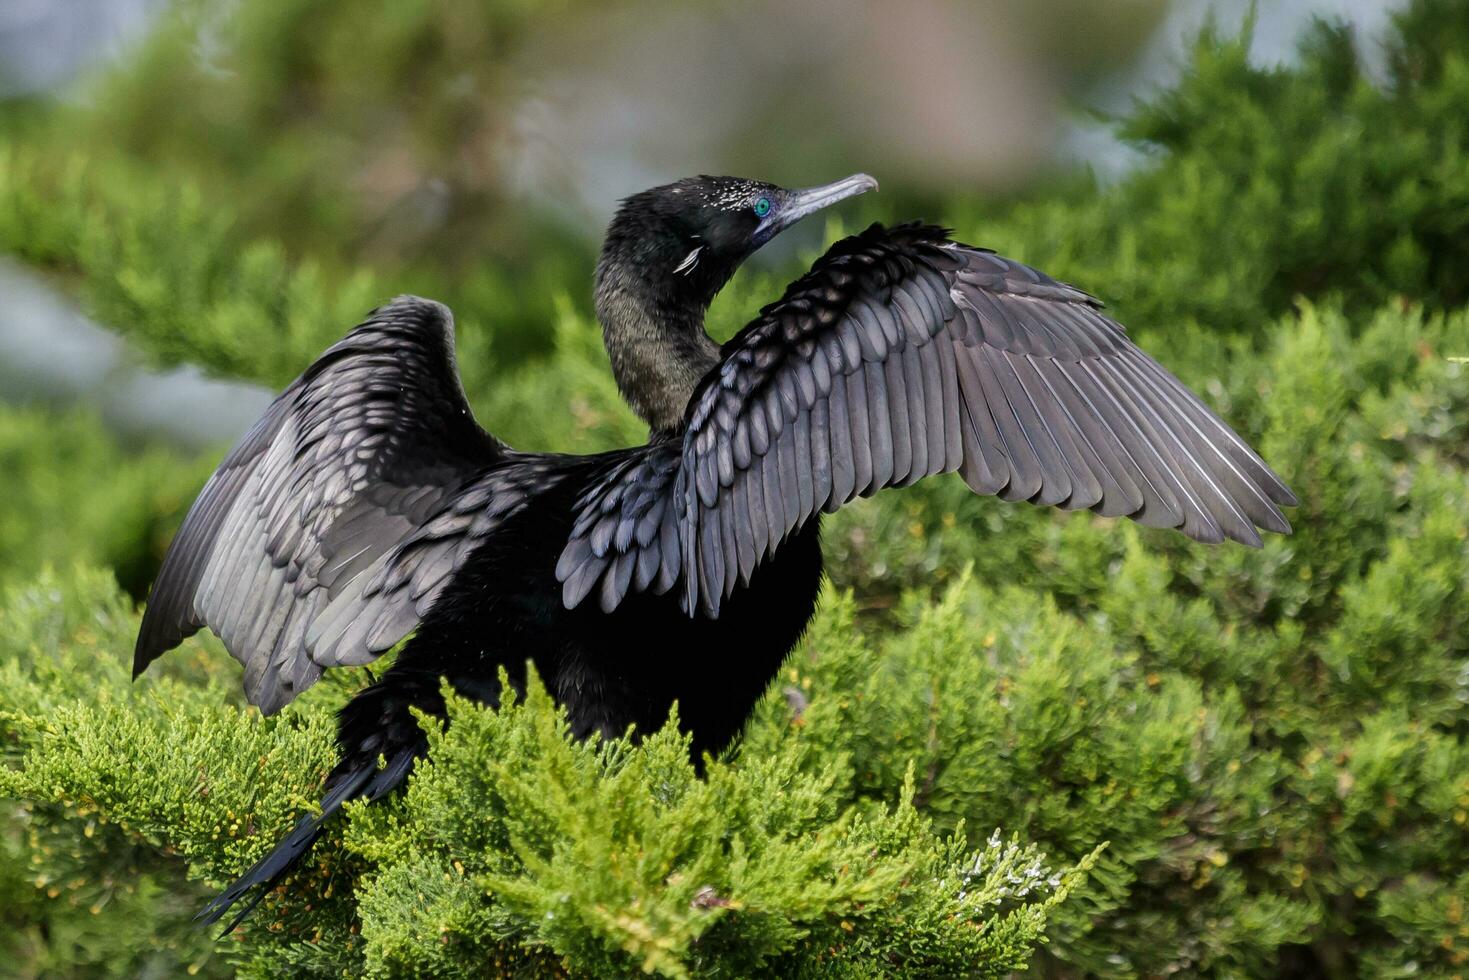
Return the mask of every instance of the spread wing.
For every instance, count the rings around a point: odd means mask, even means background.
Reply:
[[[330,349],[282,393],[221,464],[192,506],[164,561],[144,615],[135,651],[134,674],[206,624],[244,666],[248,700],[272,713],[316,680],[325,666],[366,663],[395,644],[415,626],[465,549],[517,500],[515,482],[495,467],[514,455],[475,423],[456,374],[452,317],[441,303],[405,296],[378,310]]]
[[[926,476],[956,470],[975,492],[1134,519],[1145,525],[1176,528],[1198,541],[1261,544],[1257,529],[1290,532],[1280,507],[1297,503],[1290,491],[1248,445],[1167,371],[1136,347],[1090,296],[1024,265],[948,239],[942,229],[912,225],[889,230],[878,226],[836,245],[776,303],[726,345],[721,362],[692,397],[678,459],[650,452],[634,486],[610,480],[586,499],[559,569],[565,604],[575,606],[598,585],[602,607],[614,608],[629,589],[666,589],[682,583],[685,609],[717,615],[721,601],[805,519],[886,487],[908,485]],[[664,505],[647,500],[654,485],[670,498]]]

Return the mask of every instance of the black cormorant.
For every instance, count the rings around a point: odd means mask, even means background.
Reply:
[[[225,459],[193,505],[163,564],[139,630],[134,674],[206,624],[244,666],[248,700],[270,715],[334,667],[366,664],[410,636],[393,665],[340,711],[337,764],[326,781],[322,806],[201,914],[213,922],[254,885],[273,883],[310,846],[324,821],[350,797],[379,797],[403,781],[426,742],[409,708],[442,714],[441,677],[460,693],[494,704],[501,667],[520,685],[530,660],[580,736],[657,729],[675,701],[696,753],[718,750],[731,741],[812,617],[821,576],[820,517],[859,496],[955,470],[975,492],[1173,527],[1199,541],[1261,543],[1256,528],[1288,533],[1280,507],[1296,503],[1289,489],[1225,423],[1126,337],[1089,294],[927,225],[873,226],[836,244],[730,341],[719,346],[702,329],[707,306],[745,258],[801,217],[878,185],[861,174],[821,187],[795,191],[752,180],[708,176],[682,180],[626,198],[611,223],[595,274],[595,306],[620,392],[651,428],[647,444],[584,457],[516,452],[476,424],[457,377],[451,312],[434,301],[405,296],[374,312],[291,383]]]

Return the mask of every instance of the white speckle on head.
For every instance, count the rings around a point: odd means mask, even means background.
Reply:
[[[740,209],[751,205],[756,196],[754,185],[747,181],[725,181],[704,189],[700,196],[701,204],[725,210]]]

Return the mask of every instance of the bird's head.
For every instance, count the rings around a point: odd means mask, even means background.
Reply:
[[[609,228],[598,270],[599,293],[607,276],[636,278],[662,295],[657,298],[706,306],[746,258],[781,232],[804,217],[840,201],[877,188],[877,181],[865,174],[857,174],[823,186],[791,190],[761,181],[732,177],[696,176],[648,190],[624,199]]]

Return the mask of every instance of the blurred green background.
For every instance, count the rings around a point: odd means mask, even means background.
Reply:
[[[385,898],[339,908],[346,952],[311,954],[265,931],[219,946],[186,924],[200,897],[249,852],[209,852],[206,813],[177,802],[192,756],[168,791],[135,785],[110,706],[144,727],[163,708],[125,681],[134,613],[188,504],[226,447],[278,389],[371,307],[402,291],[433,295],[455,309],[464,382],[482,423],[519,448],[587,452],[645,437],[616,395],[590,312],[590,272],[601,230],[620,196],[691,172],[742,173],[796,186],[867,170],[883,188],[765,250],[714,305],[710,328],[727,337],[836,235],[872,220],[930,219],[1098,294],[1137,338],[1259,446],[1301,497],[1295,535],[1254,551],[1202,548],[1165,533],[974,498],[949,477],[847,509],[826,533],[833,590],[814,632],[749,729],[745,754],[840,760],[831,805],[892,804],[914,764],[918,807],[936,830],[1014,831],[1063,867],[1109,842],[1087,882],[1054,911],[1029,969],[1052,976],[1453,976],[1469,958],[1469,469],[1469,2],[1212,3],[1177,0],[694,4],[388,0],[77,0],[0,5],[0,588],[0,913],[0,974],[27,976],[399,972],[429,956]],[[206,639],[167,668],[180,705],[240,717],[234,663]],[[261,752],[296,725],[320,752],[327,710],[360,677],[253,731]],[[98,753],[88,766],[53,763],[59,714],[83,724]],[[494,942],[584,965],[559,939],[500,923]],[[249,803],[278,824],[314,793],[309,770],[296,788]]]

